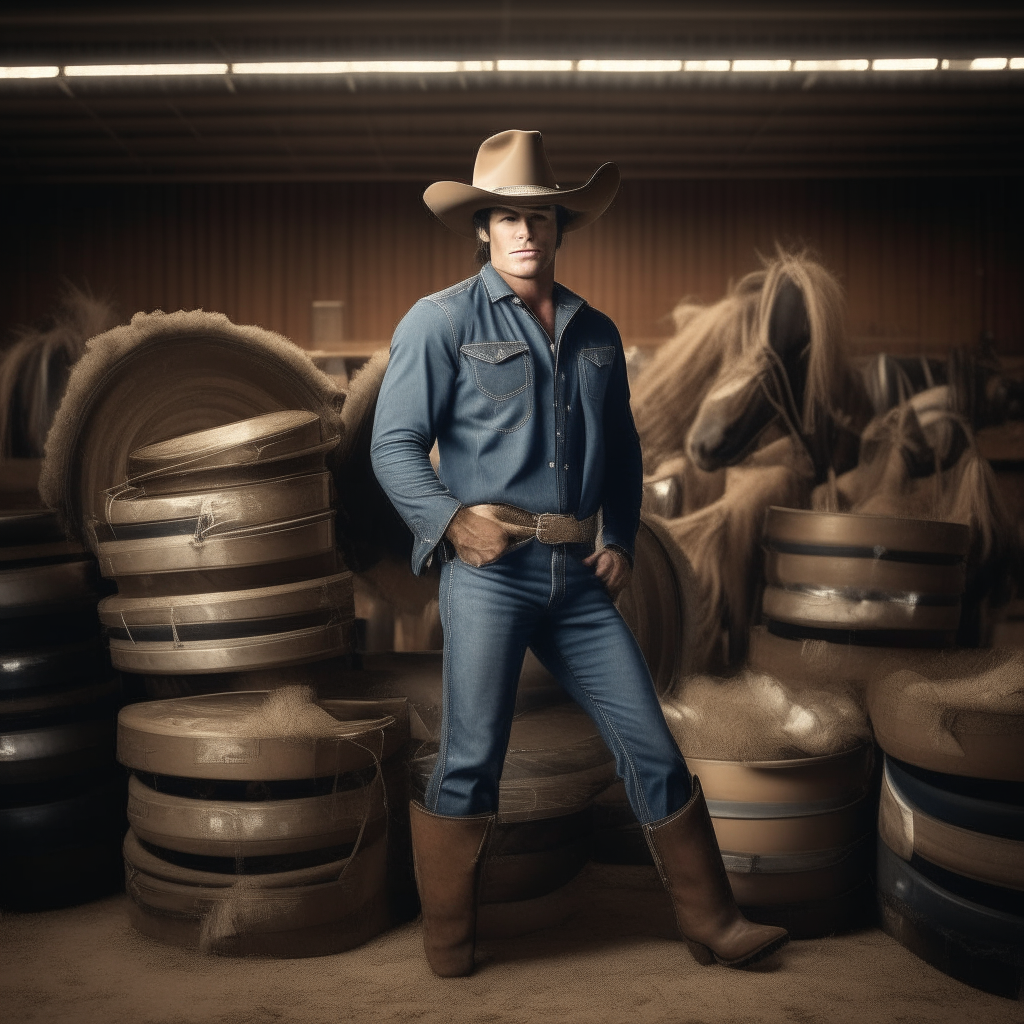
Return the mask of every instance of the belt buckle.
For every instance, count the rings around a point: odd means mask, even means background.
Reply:
[[[537,515],[536,530],[537,539],[542,543],[553,544],[562,542],[553,535],[558,533],[559,522],[563,517],[557,514],[551,513],[542,513]]]

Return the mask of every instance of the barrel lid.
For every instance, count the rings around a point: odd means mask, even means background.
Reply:
[[[969,549],[970,533],[968,526],[958,523],[862,513],[835,513],[770,506],[766,515],[765,538],[770,547],[779,542],[800,547],[849,548],[863,548],[867,557],[886,557],[894,552],[918,552],[965,557]]]

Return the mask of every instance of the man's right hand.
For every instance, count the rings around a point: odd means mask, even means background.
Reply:
[[[505,531],[497,522],[473,512],[465,507],[458,511],[449,524],[445,536],[453,545],[459,558],[464,562],[472,566],[480,566],[494,561],[502,555],[508,546],[509,538]]]

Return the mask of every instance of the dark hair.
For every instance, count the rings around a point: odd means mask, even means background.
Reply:
[[[556,242],[556,249],[560,248],[565,227],[578,215],[560,205],[554,205],[557,231]],[[474,228],[489,232],[490,216],[493,209],[498,209],[503,207],[493,207],[479,210],[474,213],[473,218]],[[475,256],[476,262],[482,266],[490,261],[490,245],[488,241],[481,240],[477,231],[476,237],[477,245]]]

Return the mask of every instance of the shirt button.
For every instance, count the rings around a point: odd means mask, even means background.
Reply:
[[[555,467],[555,463],[553,462],[549,462],[549,468],[553,468]]]
[[[556,431],[556,436],[560,437],[561,436],[561,432],[560,431]]]
[[[522,301],[519,297],[515,297],[511,300],[514,305],[520,306],[522,305]]]
[[[569,467],[568,464],[564,464],[564,470],[568,470]]]
[[[549,347],[552,353],[555,351],[555,346],[552,342],[551,344],[550,342]]]

